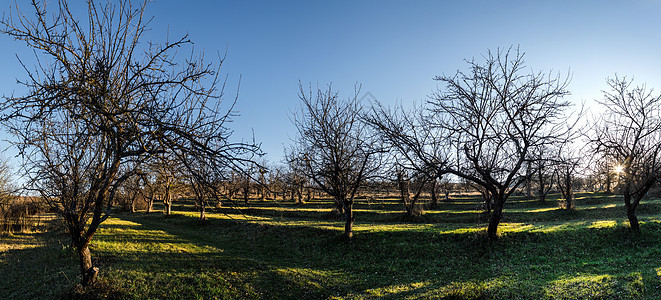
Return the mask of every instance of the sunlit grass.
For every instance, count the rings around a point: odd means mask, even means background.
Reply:
[[[627,299],[631,298],[654,299],[661,298],[661,199],[647,199],[641,206],[642,235],[630,235],[620,198],[578,194],[577,209],[572,211],[561,210],[555,201],[541,202],[520,197],[507,204],[497,241],[489,241],[485,234],[488,215],[474,209],[481,199],[465,196],[450,203],[441,203],[438,209],[426,208],[420,217],[404,218],[402,205],[393,199],[384,204],[358,202],[356,206],[355,239],[349,243],[343,239],[344,219],[331,213],[332,203],[329,199],[318,199],[305,204],[271,201],[237,205],[241,210],[226,208],[208,210],[206,223],[200,223],[191,203],[179,203],[179,208],[190,208],[167,217],[160,213],[117,214],[103,224],[91,246],[95,262],[101,268],[99,293],[91,296],[118,298],[279,299],[408,299],[431,298],[467,299]],[[36,233],[0,237],[0,273],[9,274],[0,285],[0,294],[22,299],[69,297],[72,286],[78,281],[76,256],[67,246],[67,237],[61,232],[48,239]],[[37,286],[54,286],[55,292],[26,291],[34,286],[26,282],[40,282]],[[26,265],[32,277],[21,275]]]

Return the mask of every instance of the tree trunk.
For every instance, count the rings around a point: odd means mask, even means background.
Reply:
[[[200,221],[206,221],[205,209],[206,205],[205,201],[199,201],[201,202],[200,209]]]
[[[345,200],[344,203],[344,208],[346,220],[345,227],[345,237],[349,240],[351,240],[353,236],[352,227],[353,229],[353,224],[355,219],[353,216],[352,205],[353,207],[353,201],[351,200]]]
[[[607,194],[611,194],[611,180],[610,169],[607,169],[606,180],[606,192]]]
[[[76,248],[79,256],[80,262],[80,267],[82,279],[82,286],[88,286],[94,283],[96,280],[99,269],[92,265],[91,253],[88,246],[84,246],[76,245]]]
[[[526,181],[526,197],[528,198],[532,198],[533,194],[532,193],[532,179],[530,178],[529,177]]]
[[[437,181],[435,178],[432,182],[431,189],[431,207],[434,208],[438,207],[438,200],[436,191],[437,187]]]
[[[502,199],[497,199],[494,204],[493,210],[490,216],[487,232],[488,237],[493,240],[497,238],[497,229],[500,222],[502,218],[502,213],[504,202]]]
[[[168,201],[165,206],[166,208],[166,214],[167,216],[171,215],[171,213],[172,201]]]
[[[402,201],[405,207],[407,217],[412,215],[412,208],[410,204],[410,187],[408,179],[404,178],[404,175],[402,171],[398,171],[397,175],[398,187],[399,185],[400,194]]]
[[[545,203],[546,201],[546,191],[544,175],[543,174],[541,168],[540,169],[538,172],[539,189],[538,190],[539,194],[539,198],[540,202]]]
[[[565,178],[565,195],[566,209],[571,210],[575,209],[574,208],[573,197],[572,184],[572,180],[571,175],[568,171]]]
[[[154,199],[152,196],[151,198],[149,198],[147,205],[147,209],[146,213],[150,214],[153,208],[153,205]]]
[[[630,223],[630,226],[631,230],[636,231],[640,231],[640,227],[638,219],[635,213],[635,207],[632,205],[625,203],[626,211],[628,219]]]

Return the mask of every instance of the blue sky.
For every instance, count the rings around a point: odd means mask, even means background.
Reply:
[[[222,70],[229,76],[227,96],[234,95],[241,76],[238,109],[240,115],[233,124],[236,139],[249,138],[254,130],[255,137],[261,143],[269,161],[278,163],[282,158],[283,149],[296,134],[289,116],[298,106],[297,81],[325,85],[331,82],[341,95],[350,95],[356,82],[362,84],[362,95],[368,92],[385,104],[421,102],[438,87],[432,79],[435,75],[450,74],[465,67],[464,59],[478,58],[488,50],[519,45],[531,70],[552,70],[564,73],[571,72],[570,99],[578,103],[599,98],[605,86],[605,78],[614,74],[634,76],[637,82],[661,88],[661,0],[620,1],[243,1],[189,1],[159,0],[150,4],[146,13],[154,17],[149,38],[158,41],[188,33],[198,51],[204,51],[208,59],[216,58],[216,52],[228,53]],[[26,77],[14,56],[31,57],[22,44],[0,35],[0,94],[7,95],[20,90],[14,80]],[[0,10],[7,12],[9,8],[6,3]]]

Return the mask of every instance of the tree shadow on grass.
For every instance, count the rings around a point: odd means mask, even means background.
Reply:
[[[656,270],[660,267],[661,224],[653,222],[643,223],[641,235],[631,234],[626,227],[590,228],[586,226],[572,229],[542,232],[532,231],[505,232],[498,241],[490,241],[480,234],[445,232],[433,229],[420,231],[376,231],[358,233],[353,241],[345,242],[338,231],[301,226],[265,226],[251,222],[214,219],[202,226],[191,217],[161,218],[157,216],[137,216],[123,215],[119,217],[138,223],[138,230],[159,231],[202,249],[192,253],[163,252],[126,255],[119,254],[106,268],[112,268],[116,280],[138,278],[175,291],[203,297],[278,298],[325,298],[337,296],[351,298],[513,298],[530,299],[547,298],[596,297],[607,298],[656,297],[661,286]],[[153,291],[148,296],[169,298],[174,294]],[[137,286],[123,286],[128,292],[140,290]],[[169,238],[139,241],[146,244]],[[100,256],[112,254],[99,251]]]
[[[54,232],[26,233],[16,234],[12,236],[4,236],[0,238],[0,248],[8,249],[0,254],[0,299],[56,299],[60,298],[69,299],[76,296],[71,293],[80,280],[77,257],[74,252],[69,246],[69,237],[59,230]],[[93,293],[88,294],[86,298],[97,298],[112,297],[115,293],[110,287],[104,288],[101,283]]]

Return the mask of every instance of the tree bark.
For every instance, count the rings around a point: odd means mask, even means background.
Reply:
[[[345,228],[345,237],[350,241],[353,237],[353,231],[352,233],[353,224],[355,219],[353,216],[352,205],[353,207],[353,200],[345,200],[344,203],[344,210],[346,219]]]
[[[201,202],[200,209],[200,216],[199,220],[203,222],[204,221],[206,221],[205,209],[206,205],[205,201],[199,201]]]
[[[397,176],[398,184],[402,201],[405,207],[407,217],[412,215],[412,208],[410,204],[410,187],[408,179],[404,177],[404,175],[402,171],[398,171]]]
[[[638,219],[635,213],[635,206],[631,205],[625,203],[626,209],[627,217],[630,223],[630,226],[631,230],[636,231],[640,231],[640,227]]]
[[[437,181],[435,178],[432,182],[431,189],[431,207],[434,208],[438,207],[438,199],[436,191],[437,187]]]
[[[545,203],[546,201],[546,190],[544,174],[543,175],[542,170],[541,167],[539,171],[538,169],[538,176],[539,188],[538,190],[539,194],[539,198],[540,202]]]
[[[497,239],[497,229],[500,222],[502,218],[502,213],[504,202],[502,199],[497,199],[494,204],[493,210],[491,213],[487,230],[487,234],[489,239],[493,240]]]
[[[99,269],[93,266],[91,257],[91,253],[88,246],[84,245],[85,246],[77,245],[76,246],[79,257],[80,263],[80,267],[82,279],[82,285],[87,286],[92,285],[96,280]]]
[[[165,206],[166,208],[166,214],[167,216],[171,215],[171,211],[172,203],[171,201],[168,201]]]

